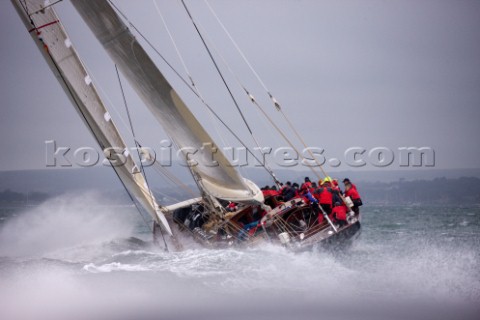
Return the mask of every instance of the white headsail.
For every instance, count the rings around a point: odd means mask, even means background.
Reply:
[[[256,185],[240,176],[236,169],[232,166],[220,150],[213,154],[207,149],[215,148],[213,140],[171,86],[114,10],[106,0],[72,0],[72,3],[137,93],[155,117],[175,143],[195,166],[191,167],[196,179],[204,191],[217,198],[235,201],[263,201],[263,195]]]
[[[171,235],[171,229],[153,195],[149,189],[143,175],[137,167],[109,114],[98,94],[85,68],[77,54],[54,9],[48,5],[48,1],[40,0],[12,0],[27,29],[38,46],[44,57],[73,104],[105,153],[107,158],[114,163],[121,163],[125,161],[124,165],[114,166],[116,172],[129,192],[164,230]],[[120,149],[124,152],[115,152]]]

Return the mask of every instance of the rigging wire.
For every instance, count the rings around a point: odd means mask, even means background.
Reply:
[[[193,17],[184,0],[180,0],[193,25],[203,44],[212,62],[228,92],[233,102],[250,134],[255,143],[260,150],[262,150],[259,142],[255,136],[242,111],[232,91],[218,65],[210,49],[198,27]],[[267,170],[271,172],[275,183],[280,187],[280,181],[276,177],[273,172],[269,167],[265,160],[263,164]]]
[[[134,130],[132,121],[127,102],[126,98],[121,79],[117,65],[115,63],[114,67],[115,67],[116,74],[121,92],[122,96],[122,97],[126,111],[128,122],[129,120],[130,129],[133,138],[135,142],[136,146],[138,146],[138,144]],[[140,159],[140,155],[139,153],[139,157]]]
[[[182,55],[172,34],[160,9],[156,0],[152,0],[155,7],[156,11],[160,17],[167,33],[178,57],[190,81],[191,85],[194,89],[198,95],[204,99],[191,74]],[[218,137],[221,139],[223,146],[228,146],[228,142],[226,138],[220,132],[217,121],[216,122],[213,115],[207,108],[207,112],[209,116],[210,120],[213,124]]]
[[[180,187],[189,193],[196,196],[190,187],[182,183],[181,180],[174,178],[176,179],[169,178],[168,175],[172,176],[170,172],[166,169],[155,158],[154,167],[158,174],[166,177],[168,182],[172,183],[172,186]],[[84,65],[89,75],[92,79],[95,84],[100,90],[103,94],[116,114],[119,118],[127,131],[131,131],[124,118],[117,109],[111,98],[92,74],[88,72],[88,68]],[[137,147],[142,149],[143,147],[139,140],[133,137],[134,143],[139,146]],[[160,193],[166,197],[167,195],[157,190]],[[171,197],[172,199],[177,200],[177,199]]]
[[[235,72],[234,72],[225,58],[222,54],[218,47],[216,46],[214,41],[209,36],[205,29],[199,21],[196,21],[197,25],[198,25],[200,30],[203,30],[203,33],[205,37],[206,38],[213,49],[213,50],[220,58],[223,63],[223,64],[234,78],[239,85],[244,91],[247,95],[250,101],[250,94],[246,87],[241,81]],[[273,136],[273,131],[269,133]],[[267,125],[268,128],[271,129],[270,126]],[[263,118],[262,116],[262,120],[264,120]]]
[[[137,154],[139,158],[140,166],[141,173],[145,181],[145,187],[147,190],[149,195],[151,204],[155,212],[162,207],[156,201],[151,188],[150,188],[145,170],[142,162],[142,158],[139,151],[141,147],[136,138],[134,130],[133,124],[128,106],[120,75],[117,65],[115,63],[115,69],[118,80],[119,85],[121,92],[128,119],[132,136],[135,142]],[[165,247],[168,252],[169,249],[166,240],[164,236],[162,228],[160,228],[160,233],[162,237]],[[131,172],[132,175],[136,173]],[[154,222],[157,223],[156,218]]]
[[[130,128],[136,147],[137,154],[139,158],[141,174],[142,174],[145,180],[146,188],[150,196],[151,203],[155,210],[155,205],[159,206],[160,207],[156,202],[149,185],[142,161],[142,158],[140,154],[140,147],[141,147],[136,138],[134,131],[133,123],[130,114],[126,98],[121,79],[120,74],[118,70],[116,63],[115,65],[115,69],[119,84],[124,104],[126,110],[127,116],[130,126]],[[133,171],[132,174],[134,174]]]
[[[258,109],[263,116],[263,117],[267,119],[270,124],[281,136],[289,145],[289,146],[293,148],[302,159],[306,160],[302,153],[299,150],[293,143],[271,118],[264,110],[255,98],[246,87],[242,82],[237,75],[232,69],[224,57],[219,50],[215,45],[211,39],[209,39],[210,43],[212,46],[215,52],[220,58],[223,63],[227,69],[235,79],[237,83],[244,91],[247,97]],[[308,166],[317,177],[321,180],[321,176],[315,170],[313,166]],[[198,24],[201,29],[201,24]],[[208,35],[205,36],[208,38]]]
[[[200,98],[204,100],[203,96],[200,91],[193,78],[182,55],[166,21],[158,4],[156,0],[152,0],[155,7],[156,11],[160,17],[167,33],[174,47],[176,53],[187,75],[192,87]],[[210,120],[214,127],[218,137],[221,141],[224,147],[230,146],[230,144],[227,137],[221,134],[217,121],[211,111],[206,107]],[[241,166],[239,168],[243,176],[248,175],[248,173],[244,172]]]
[[[262,86],[267,93],[274,105],[277,111],[279,111],[287,123],[290,128],[294,133],[303,146],[305,151],[306,149],[309,154],[321,171],[325,178],[330,178],[326,171],[318,160],[314,155],[311,149],[307,145],[305,141],[297,130],[293,124],[283,111],[283,110],[280,104],[268,89],[258,74],[254,69],[248,60],[243,52],[236,43],[224,25],[220,20],[213,9],[209,4],[207,0],[204,0],[210,10],[224,30],[250,69]],[[249,95],[251,99],[257,106],[265,115],[269,121],[273,124],[273,122],[270,118],[256,102],[253,96],[252,96],[246,91],[247,95]],[[314,169],[314,166],[308,166],[317,176],[319,179],[321,178]],[[347,204],[344,196],[340,195],[342,201],[346,206]],[[291,145],[296,151],[298,153],[305,159],[302,154],[299,153],[296,148]]]
[[[173,174],[163,167],[163,165],[156,160],[153,164],[153,168],[160,174],[164,176],[174,185],[180,187],[185,191],[188,193],[190,193],[193,197],[197,197],[198,196],[189,186],[185,184]]]
[[[204,0],[204,1],[214,17],[222,28],[243,59],[246,63],[249,68],[266,91],[269,92],[266,86],[258,74],[248,60],[243,52],[238,45],[225,26],[221,21],[216,13],[210,5],[208,1],[209,0]]]
[[[187,86],[189,88],[199,97],[198,93],[191,88],[186,81],[178,72],[161,54],[151,43],[135,26],[131,21],[129,21],[125,14],[110,0],[108,0],[108,1],[112,6],[129,24],[147,43],[162,59],[175,73]],[[195,174],[189,166],[189,170],[192,175],[193,178],[198,185],[198,183],[196,180],[196,176]],[[183,187],[187,189],[188,193],[194,194],[192,190],[188,190],[190,188],[189,187],[183,184]],[[163,175],[168,177],[167,170],[163,170]],[[170,175],[170,180],[175,183],[171,177]],[[179,186],[182,186],[181,182]],[[135,138],[136,143],[138,143],[138,140],[137,142]],[[173,141],[173,139],[169,140]],[[164,168],[160,166],[162,169]],[[157,172],[159,172],[158,169]]]
[[[91,78],[93,83],[95,83],[95,86],[100,89],[101,92],[108,102],[110,108],[106,110],[110,113],[110,110],[113,110],[120,120],[121,124],[123,125],[125,130],[129,131],[129,126],[122,115],[117,109],[115,106],[115,104],[111,98],[102,86],[100,81],[97,81],[97,79],[84,63],[82,63],[88,74]]]
[[[205,4],[206,4],[210,11],[224,31],[242,58],[249,68],[266,92],[273,103],[277,111],[280,112],[290,128],[294,133],[304,147],[309,153],[312,158],[323,173],[326,178],[328,175],[313,153],[307,145],[305,141],[296,129],[292,122],[288,118],[284,112],[280,104],[267,87],[261,78],[255,70],[245,55],[218,16],[207,0],[204,0]]]
[[[203,44],[208,54],[218,73],[228,92],[234,104],[242,118],[245,125],[255,141],[258,147],[259,145],[257,141],[253,134],[253,132],[244,115],[240,108],[238,103],[233,94],[220,69],[207,44],[195,21],[192,16],[184,0],[180,0],[186,11]]]
[[[83,118],[88,127],[92,133],[94,132],[93,128],[87,120],[87,118],[81,110],[79,103],[75,98],[75,95],[68,83],[67,79],[64,76],[55,60],[48,49],[46,53],[50,59],[50,60],[61,80],[65,85],[65,87],[73,101],[75,106],[79,113]],[[114,171],[121,182],[125,190],[145,223],[148,229],[150,229],[149,225],[142,213],[140,208],[134,198],[121,178],[115,166],[111,165]],[[94,135],[93,135],[98,144],[102,150],[106,148],[101,141]],[[28,15],[27,3],[22,4],[25,11]],[[30,22],[33,28],[37,28],[35,24],[31,18]],[[46,46],[42,39],[38,39]]]
[[[159,6],[156,0],[152,0],[156,10],[168,35],[177,55],[190,82],[191,86],[202,100],[205,100],[194,80],[181,53],[175,40],[170,30]],[[230,146],[230,144],[227,137],[221,134],[217,121],[211,111],[207,107],[207,113],[218,137],[221,141],[224,147]],[[240,166],[239,169],[243,176],[248,174],[244,172]],[[194,193],[190,191],[190,193]]]
[[[125,20],[139,35],[164,62],[174,73],[187,87],[212,113],[222,124],[235,138],[248,152],[250,154],[256,159],[275,181],[277,179],[273,173],[266,168],[264,164],[246,144],[215,111],[206,101],[202,99],[185,79],[173,66],[147,38],[140,31],[116,5],[111,0],[107,0],[112,6]]]

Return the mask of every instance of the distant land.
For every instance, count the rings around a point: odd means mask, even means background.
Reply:
[[[347,177],[356,183],[366,203],[377,204],[433,203],[444,204],[480,204],[480,169],[474,169],[442,170],[438,169],[382,171],[354,171],[332,172],[332,176],[341,179]],[[109,203],[129,203],[129,199],[120,182],[112,169],[105,167],[90,167],[92,168],[27,170],[17,171],[0,171],[0,203],[39,203],[50,197],[68,193],[97,192],[101,193]],[[155,171],[151,168],[147,168],[147,178],[150,185],[162,203],[167,204],[186,199],[192,196],[176,186],[170,184]],[[273,184],[268,176],[263,170],[255,168],[242,168],[242,175],[253,180],[261,187]],[[283,182],[287,180],[301,182],[305,176],[310,176],[313,180],[317,180],[311,171],[282,170],[276,170],[277,175]],[[193,181],[188,171],[184,168],[172,169],[176,176],[195,190]]]

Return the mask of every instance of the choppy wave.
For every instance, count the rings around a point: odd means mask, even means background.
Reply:
[[[0,311],[1,319],[28,319],[51,318],[97,313],[98,318],[105,319],[105,315],[136,315],[139,320],[141,315],[166,315],[170,318],[207,318],[238,319],[261,315],[260,318],[289,319],[303,315],[317,319],[321,309],[324,316],[327,310],[338,316],[338,310],[346,311],[362,305],[371,311],[386,305],[394,306],[405,304],[412,310],[411,305],[428,306],[428,311],[441,310],[437,320],[449,313],[441,307],[456,305],[464,318],[470,315],[466,310],[480,302],[479,208],[469,208],[463,211],[456,208],[423,208],[418,212],[391,207],[364,209],[363,233],[354,245],[346,251],[315,251],[296,254],[277,246],[268,246],[243,250],[232,249],[224,250],[194,249],[169,253],[155,247],[138,224],[135,228],[128,228],[132,221],[129,215],[116,212],[94,213],[105,218],[92,218],[90,209],[83,211],[80,206],[56,207],[47,203],[46,206],[8,220],[0,229],[0,300],[3,306]],[[61,228],[75,223],[74,234],[69,241],[60,240],[67,232]],[[26,239],[17,242],[19,232],[29,232]],[[112,219],[116,220],[112,229]]]

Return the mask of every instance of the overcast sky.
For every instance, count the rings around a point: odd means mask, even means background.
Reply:
[[[327,157],[341,158],[348,147],[362,146],[368,149],[381,146],[396,150],[400,147],[431,147],[436,151],[436,168],[480,168],[480,1],[366,1],[210,0],[212,6],[273,94],[277,97],[310,146],[325,148]],[[0,125],[1,144],[0,170],[39,168],[45,167],[45,140],[56,140],[58,145],[76,148],[82,146],[97,146],[44,61],[9,1],[0,1],[0,26],[3,31],[0,49],[0,88],[1,92]],[[177,0],[157,0],[190,71],[206,99],[249,144],[253,145],[239,116],[227,94],[184,11]],[[113,116],[130,144],[131,137],[122,122],[126,117],[113,64],[69,2],[65,0],[55,6],[74,44],[88,68],[109,108]],[[203,2],[190,0],[188,4],[194,16],[228,61],[231,68],[279,124],[287,128],[269,102],[265,92],[248,69]],[[184,76],[184,71],[151,0],[114,0],[127,16]],[[156,149],[165,135],[131,89],[127,87],[126,94],[137,133],[142,143]],[[202,106],[154,53],[146,48],[158,65],[194,112],[222,146],[221,135],[227,144],[239,145],[220,128],[219,135]],[[226,72],[227,78],[262,144],[274,147],[282,145],[278,137],[244,96],[231,75]]]

